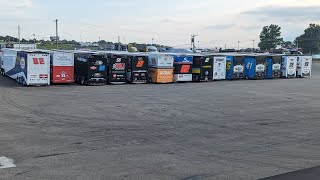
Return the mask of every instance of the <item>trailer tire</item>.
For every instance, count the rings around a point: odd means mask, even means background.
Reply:
[[[25,82],[24,78],[21,77],[21,81],[20,79],[22,85],[26,86],[26,80]]]
[[[81,84],[84,85],[85,83],[85,81],[83,77],[81,79]]]

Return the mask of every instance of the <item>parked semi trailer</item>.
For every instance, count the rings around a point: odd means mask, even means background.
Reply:
[[[129,83],[137,84],[142,83],[147,83],[148,81],[148,57],[146,54],[130,53],[128,55],[128,64],[127,79]]]
[[[31,50],[29,51],[13,49],[2,49],[1,68],[1,74],[2,74],[16,80],[19,83],[27,86],[31,86],[50,85],[50,60],[49,53],[37,50]]]
[[[74,60],[75,64],[74,63],[75,81],[78,83],[84,85],[103,85],[107,84],[108,80],[107,65],[108,59],[107,55],[100,54],[91,52],[82,52],[78,51],[80,52],[75,52],[74,56]]]
[[[149,82],[154,83],[172,83],[173,81],[173,65],[174,59],[172,55],[165,54],[159,53],[151,53],[153,54],[148,54],[149,60],[149,64],[148,62],[149,68],[148,70],[149,74]]]
[[[244,77],[244,56],[242,55],[227,55],[226,70],[226,79],[230,80],[237,79],[243,79]]]
[[[174,82],[191,82],[192,80],[192,71],[193,57],[192,55],[184,54],[169,54],[172,55],[174,58]]]
[[[194,55],[193,57],[192,76],[193,76],[192,78],[194,82],[205,82],[212,81],[213,77],[213,58],[214,57],[210,56]]]
[[[248,55],[250,56],[245,56],[244,65],[245,65],[244,76],[247,79],[254,79],[252,80],[261,79],[265,79],[266,73],[266,64],[265,66],[266,60],[266,56],[260,55]]]
[[[226,56],[214,56],[213,59],[213,80],[225,80],[226,78],[226,58],[227,60]]]
[[[280,55],[271,55],[273,56],[268,56],[266,59],[266,78],[269,79],[281,78],[281,66],[282,56]]]
[[[113,52],[109,52],[107,53],[108,61],[108,73],[109,77],[108,82],[110,84],[126,84],[127,82],[127,77],[128,59],[129,61],[128,56],[126,53]]]
[[[312,72],[311,74],[312,66],[312,56],[298,56],[297,63],[297,77],[307,77],[311,76]]]
[[[296,78],[297,72],[297,61],[298,57],[296,56],[283,56],[282,59],[282,75],[280,75],[284,78]]]
[[[63,52],[53,51],[51,52],[50,52],[51,72],[51,82],[53,83],[57,83],[61,84],[66,83],[73,83],[74,81],[74,54],[69,52]]]

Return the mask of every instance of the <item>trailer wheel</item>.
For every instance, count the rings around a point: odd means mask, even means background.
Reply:
[[[83,77],[81,79],[81,84],[84,85],[85,83],[85,81]]]
[[[25,86],[26,86],[26,80],[25,82],[24,78],[21,77],[21,84]]]

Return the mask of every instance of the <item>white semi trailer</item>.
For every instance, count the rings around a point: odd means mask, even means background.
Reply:
[[[13,49],[2,49],[1,67],[0,72],[4,75],[9,77],[15,80],[19,83],[27,86],[31,86],[50,85],[50,57],[49,53],[40,51],[29,51]]]
[[[312,56],[298,56],[297,67],[297,76],[300,77],[307,77],[311,76],[312,72],[311,74],[312,66]]]
[[[285,78],[296,78],[297,74],[297,61],[298,57],[296,56],[283,56],[282,59],[282,77]]]

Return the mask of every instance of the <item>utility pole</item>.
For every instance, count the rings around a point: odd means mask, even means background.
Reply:
[[[154,38],[152,38],[152,46],[154,43]]]
[[[191,47],[193,52],[195,53],[196,51],[195,52],[196,47],[195,42],[195,37],[199,35],[192,34],[194,35],[191,35]]]
[[[240,51],[240,41],[238,41],[238,51]]]
[[[36,39],[35,34],[33,34],[34,38],[34,49],[36,49]]]
[[[56,26],[56,49],[58,49],[58,43],[59,39],[58,32],[58,19],[55,20]]]
[[[255,40],[253,40],[253,51],[254,53],[255,45]]]
[[[19,50],[21,48],[20,35],[20,24],[18,27],[18,38],[19,46]]]
[[[120,36],[118,36],[118,51],[120,51]]]

